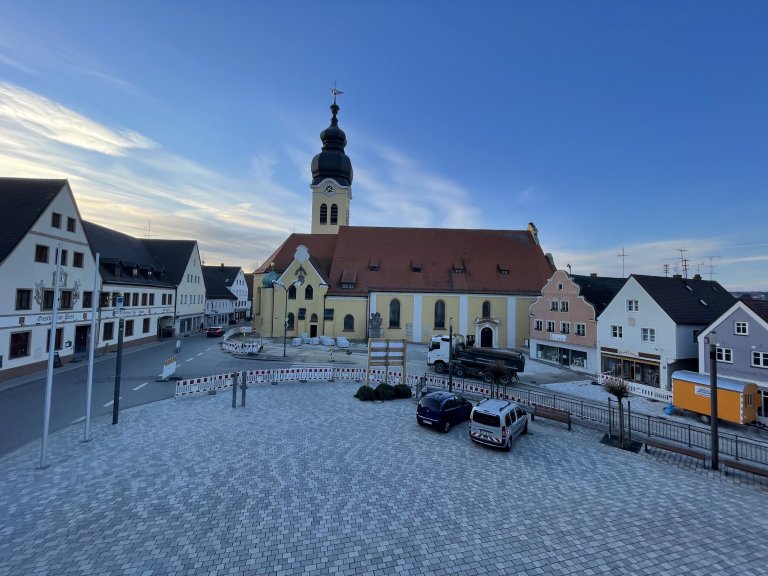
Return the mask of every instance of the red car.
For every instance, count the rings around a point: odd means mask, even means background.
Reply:
[[[206,333],[208,338],[209,337],[219,337],[223,336],[224,332],[223,328],[220,326],[214,326],[212,327],[208,327]]]

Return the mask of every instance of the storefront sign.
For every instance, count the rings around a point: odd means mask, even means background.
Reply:
[[[560,334],[551,333],[550,336],[550,340],[563,342],[567,339],[566,335]]]

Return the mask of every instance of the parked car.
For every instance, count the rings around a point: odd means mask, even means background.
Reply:
[[[209,337],[218,337],[223,336],[224,332],[223,328],[220,326],[213,326],[208,328],[206,332],[208,338]]]
[[[471,440],[480,443],[510,450],[513,440],[522,434],[526,434],[528,429],[528,415],[518,403],[497,399],[484,399],[473,408],[470,418],[469,435]]]
[[[472,409],[472,403],[462,397],[451,392],[443,391],[436,391],[427,394],[421,398],[417,407],[417,421],[419,425],[427,425],[434,426],[444,432],[448,432],[451,426],[469,419]]]

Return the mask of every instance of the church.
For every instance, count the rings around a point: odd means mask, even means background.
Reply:
[[[556,269],[550,255],[543,252],[533,222],[524,230],[439,229],[433,228],[360,227],[350,225],[353,173],[351,160],[344,151],[348,140],[338,121],[339,108],[334,95],[330,125],[321,132],[322,149],[311,161],[311,233],[291,234],[254,273],[253,329],[263,337],[342,337],[363,341],[371,337],[402,339],[417,343],[429,342],[433,335],[452,332],[472,337],[479,346],[510,348],[528,345],[530,307]]]

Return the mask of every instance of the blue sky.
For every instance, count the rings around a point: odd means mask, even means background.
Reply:
[[[310,160],[320,149],[319,133],[329,124],[330,87],[338,80],[341,127],[345,130],[354,171],[352,225],[522,229],[534,221],[544,250],[553,254],[557,267],[612,276],[680,272],[680,248],[689,260],[689,275],[699,272],[733,290],[768,290],[768,32],[768,2],[685,1],[375,2],[19,1],[1,0],[0,7],[0,175],[69,178],[84,218],[138,237],[197,238],[206,264],[242,265],[249,272],[292,232],[310,231]]]

